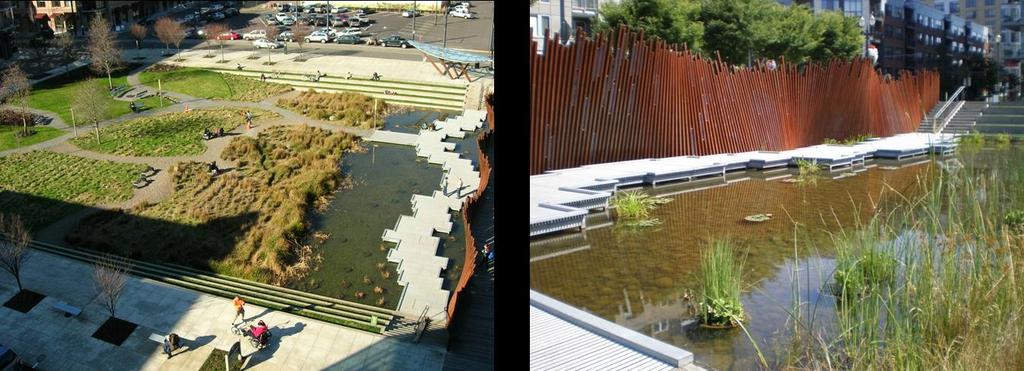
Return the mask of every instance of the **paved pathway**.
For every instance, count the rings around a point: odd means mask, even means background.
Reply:
[[[215,348],[226,349],[239,338],[229,332],[234,310],[230,300],[200,293],[133,276],[129,280],[116,308],[117,317],[140,325],[120,347],[96,339],[90,336],[108,317],[108,312],[97,300],[92,281],[92,268],[84,263],[33,250],[22,275],[25,288],[47,296],[31,310],[25,314],[0,306],[0,343],[10,347],[21,356],[32,359],[41,354],[47,357],[38,367],[49,370],[197,370]],[[440,370],[445,352],[443,348],[406,342],[246,304],[247,319],[261,319],[269,325],[273,336],[268,347],[257,352],[243,341],[242,354],[249,356],[246,369],[259,370],[381,369],[424,370]],[[165,335],[171,331],[183,337],[184,348],[169,359],[160,351],[160,344],[148,339],[151,334]],[[50,308],[60,300],[83,310],[79,317],[67,318]],[[17,292],[14,280],[0,279],[0,298],[5,301]]]

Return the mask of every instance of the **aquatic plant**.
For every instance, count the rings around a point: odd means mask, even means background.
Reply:
[[[363,281],[363,283],[368,285],[372,284],[372,281],[369,276],[364,274]]]
[[[384,293],[384,289],[382,287],[378,286],[376,286],[375,288],[374,286],[373,292],[376,294],[381,295]]]
[[[825,141],[824,139],[823,144],[829,145],[834,144],[839,144],[839,142],[837,139],[831,138],[825,138]]]
[[[639,190],[626,191],[618,192],[610,201],[611,206],[616,209],[616,214],[625,221],[625,224],[632,227],[647,227],[660,224],[659,219],[650,217],[650,211],[654,210],[658,205],[670,202],[670,199],[659,197],[652,197],[645,193]]]
[[[835,239],[836,255],[836,266],[833,277],[832,293],[844,301],[861,296],[870,290],[886,288],[892,284],[896,274],[896,266],[897,262],[892,253],[884,248],[891,248],[895,244],[884,244],[874,239],[877,234],[870,231],[860,231],[847,238],[839,238]]]
[[[361,291],[357,291],[356,293],[355,291],[355,297],[361,299],[365,297],[365,292]]]
[[[984,144],[985,140],[984,135],[975,129],[968,134],[960,137],[959,144],[966,146],[979,146]]]
[[[798,166],[800,176],[815,175],[819,174],[821,170],[821,166],[814,160],[797,159],[796,162],[797,168]]]
[[[376,301],[376,305],[381,307],[385,305],[386,302],[384,298],[380,298]]]
[[[993,138],[993,141],[996,146],[1002,148],[1008,147],[1011,142],[1011,136],[1007,133],[996,134]]]
[[[844,140],[843,140],[842,144],[847,145],[851,145],[859,143],[867,140],[867,139],[871,138],[871,134],[869,133],[867,134],[862,134],[856,135],[849,137]]]
[[[745,318],[744,309],[740,298],[742,283],[743,264],[735,258],[731,244],[726,241],[715,241],[701,254],[700,267],[701,301],[699,305],[699,318],[703,324],[714,326],[735,326]]]
[[[1018,234],[1024,234],[1024,210],[1015,210],[1006,214],[1004,218],[1004,225],[1012,232]]]
[[[377,263],[376,266],[379,271],[382,270],[386,269],[386,262],[380,262],[382,263]]]
[[[381,276],[385,279],[389,279],[391,275],[390,271],[384,270],[379,272],[381,273]]]

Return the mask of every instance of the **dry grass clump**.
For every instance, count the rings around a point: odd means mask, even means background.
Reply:
[[[69,237],[69,241],[100,250],[119,246],[135,257],[179,263],[230,275],[277,284],[286,284],[304,276],[321,261],[316,249],[300,243],[308,232],[308,219],[314,200],[334,192],[342,178],[338,166],[343,151],[353,145],[350,135],[304,126],[268,128],[256,138],[236,137],[224,151],[221,157],[240,163],[237,169],[212,177],[203,163],[182,163],[171,171],[175,191],[170,198],[155,205],[146,205],[127,212],[101,213],[83,221]]]
[[[349,92],[335,93],[322,93],[310,89],[293,98],[285,98],[279,99],[277,105],[300,113],[312,118],[338,123],[342,125],[363,128],[378,128],[383,127],[383,118],[387,112],[386,104],[382,101],[376,103],[377,111],[374,115],[374,98],[362,94]]]

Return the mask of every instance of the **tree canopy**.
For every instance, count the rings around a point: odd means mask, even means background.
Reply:
[[[620,3],[604,4],[600,10],[602,18],[595,27],[596,32],[613,29],[623,25],[634,31],[642,31],[646,37],[654,37],[670,43],[686,44],[692,52],[711,57],[718,52],[723,60],[731,64],[744,64],[757,59],[784,59],[791,63],[802,63],[810,61],[826,61],[833,58],[849,59],[862,55],[864,39],[856,19],[837,12],[824,12],[816,15],[805,5],[783,6],[772,0],[624,0]]]

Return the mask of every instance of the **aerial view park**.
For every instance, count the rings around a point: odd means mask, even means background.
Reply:
[[[0,88],[0,262],[6,273],[0,289],[0,368],[12,364],[29,369],[423,369],[492,369],[493,191],[492,187],[494,74],[488,47],[494,5],[489,3],[419,2],[375,3],[349,8],[326,2],[192,1],[113,3],[65,20],[42,4],[25,8],[10,2],[15,15],[45,20],[17,30],[30,37],[13,41],[17,51],[5,56]],[[354,35],[355,45],[341,43],[343,31]],[[385,48],[396,39],[400,48]]]
[[[1019,100],[1020,67],[999,57],[997,29],[918,3],[891,2],[851,9],[761,1],[628,1],[599,7],[601,20],[569,34],[535,32],[531,57],[530,222],[531,367],[537,369],[682,369],[689,370],[820,369],[825,370],[1018,369],[1024,366],[1021,344],[1024,335],[1021,249],[1024,245],[1024,105]],[[1019,4],[1003,22],[1003,34],[1020,33]],[[936,30],[936,40],[910,41],[927,27]],[[530,13],[547,14],[543,3],[533,3]],[[905,31],[908,42],[893,44]]]

